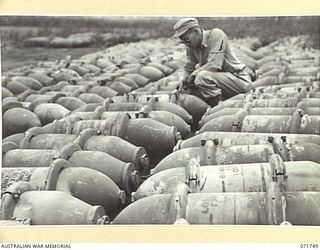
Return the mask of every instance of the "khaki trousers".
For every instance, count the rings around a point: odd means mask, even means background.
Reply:
[[[204,70],[198,73],[194,81],[195,87],[195,95],[201,94],[205,98],[210,98],[218,96],[221,92],[223,99],[227,99],[240,93],[248,92],[251,88],[251,82],[250,77],[247,72],[243,71],[237,76],[229,72],[212,72]]]

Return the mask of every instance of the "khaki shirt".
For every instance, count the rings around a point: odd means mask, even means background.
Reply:
[[[195,75],[202,70],[205,70],[215,72],[229,72],[242,79],[251,82],[250,76],[243,69],[247,66],[239,60],[232,51],[229,44],[229,41],[225,33],[219,28],[216,28],[211,30],[203,30],[203,35],[201,47],[198,49],[194,49],[187,46],[187,62],[184,67],[185,73],[188,77],[191,73]]]

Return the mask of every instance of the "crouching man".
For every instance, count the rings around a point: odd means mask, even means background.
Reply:
[[[222,30],[217,28],[210,30],[205,30],[201,29],[197,19],[193,18],[183,18],[178,21],[173,28],[175,32],[174,37],[178,37],[182,43],[186,44],[186,51],[187,61],[184,68],[184,75],[182,83],[182,87],[187,90],[192,94],[198,96],[212,106],[216,105],[219,100],[229,98],[237,94],[248,92],[251,88],[251,80],[250,75],[245,71],[246,66],[235,56],[230,47],[228,38]]]

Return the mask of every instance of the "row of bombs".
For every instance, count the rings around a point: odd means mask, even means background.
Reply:
[[[94,33],[74,33],[76,34],[72,34],[65,38],[61,37],[43,37],[45,36],[39,37],[29,37],[23,40],[24,46],[37,47],[69,47],[85,47],[89,46],[96,41],[96,39]]]
[[[318,82],[313,82],[314,88],[306,86],[302,83],[277,86],[269,91],[267,87],[264,93],[262,88],[253,90],[251,94],[239,95],[222,103],[214,108],[208,109],[208,105],[200,99],[194,96],[185,94],[175,91],[171,93],[149,94],[143,92],[122,96],[118,96],[99,102],[83,104],[77,104],[80,98],[65,96],[67,92],[36,94],[32,92],[24,93],[27,100],[19,102],[16,98],[6,98],[3,102],[3,119],[4,123],[3,130],[4,137],[16,133],[23,132],[29,127],[45,125],[62,118],[71,113],[81,119],[106,119],[108,112],[131,112],[131,118],[136,117],[139,113],[171,126],[175,125],[184,138],[189,134],[189,124],[196,123],[202,118],[200,122],[200,133],[211,129],[223,131],[237,131],[241,129],[248,132],[260,130],[267,132],[285,132],[292,131],[296,133],[318,133],[315,125],[318,121],[319,107],[319,89]],[[265,123],[251,124],[260,118],[269,120]],[[276,125],[283,121],[287,121],[282,127]],[[246,126],[240,124],[243,118]],[[156,111],[163,111],[160,116]],[[23,116],[23,121],[18,119]],[[237,114],[238,119],[233,116]],[[273,122],[279,120],[277,124]],[[271,126],[268,121],[272,122]],[[17,115],[20,111],[21,115]]]
[[[89,136],[88,131],[78,136],[61,138],[65,145],[55,145],[55,149],[42,149],[41,143],[48,147],[49,143],[45,141],[48,136],[44,134],[41,139],[41,134],[30,141],[29,146],[41,149],[19,149],[14,142],[5,142],[3,146],[2,185],[2,193],[6,194],[14,184],[20,181],[28,183],[28,191],[58,191],[69,194],[70,198],[66,207],[59,200],[61,195],[52,192],[47,194],[47,199],[34,199],[32,209],[25,209],[31,203],[24,200],[13,206],[10,197],[8,203],[3,195],[1,218],[5,220],[16,218],[30,218],[33,225],[50,224],[72,224],[92,224],[98,221],[86,221],[82,209],[91,207],[87,205],[99,206],[98,215],[105,211],[112,219],[130,200],[130,195],[139,184],[140,179],[138,177],[140,171],[145,171],[148,161],[147,156],[143,148],[136,147],[116,137]],[[122,161],[102,150],[120,155],[118,151],[123,150],[121,157],[131,157],[130,161],[136,160],[142,169],[138,169],[135,164]],[[51,214],[48,218],[40,218],[55,206],[62,206],[55,214]],[[115,143],[118,150],[114,150],[110,143]],[[76,142],[83,143],[84,151]],[[80,214],[76,219],[72,219],[80,210]],[[44,209],[38,216],[37,209]],[[63,196],[63,200],[68,200],[67,196]],[[60,217],[59,213],[68,215]],[[93,148],[88,145],[94,143]],[[52,145],[56,142],[51,140]],[[94,149],[98,147],[100,151]],[[96,208],[92,212],[96,213]],[[50,202],[46,203],[48,198]],[[26,143],[25,139],[22,143]],[[35,196],[39,193],[35,192]]]
[[[43,94],[32,91],[25,91],[22,96],[12,97],[8,97],[3,100],[4,111],[8,110],[14,102],[22,107],[34,112],[38,117],[42,125],[45,125],[57,119],[61,119],[72,112],[73,114],[83,112],[92,112],[100,106],[104,107],[105,111],[139,111],[144,105],[148,104],[153,111],[157,111],[161,110],[170,112],[180,117],[189,124],[192,123],[192,120],[198,121],[209,106],[202,100],[194,96],[185,94],[180,94],[178,90],[172,93],[170,91],[166,94],[162,93],[162,97],[167,96],[166,100],[161,100],[154,95],[142,93],[123,95],[125,96],[114,96],[110,100],[93,93],[82,93],[77,96],[70,96],[73,92],[63,91],[49,91]],[[4,130],[4,136],[16,133],[10,131],[6,132]],[[69,85],[66,87],[79,87],[77,86]],[[154,98],[154,102],[150,100]]]
[[[276,153],[280,155],[284,161],[293,161],[310,160],[320,163],[318,154],[320,141],[318,135],[292,134],[243,133],[206,132],[197,135],[186,140],[179,140],[174,148],[174,152],[164,157],[151,171],[153,174],[164,169],[172,168],[182,166],[186,164],[194,157],[199,158],[201,164],[220,165],[236,163],[245,163],[264,162],[268,161],[270,155]],[[6,167],[6,154],[10,160],[20,159],[24,155],[30,153],[31,149],[54,150],[59,150],[69,143],[75,143],[79,144],[81,149],[86,150],[82,155],[78,147],[76,152],[82,156],[88,154],[87,158],[94,160],[87,151],[101,151],[109,155],[98,153],[102,156],[107,157],[111,156],[127,163],[133,163],[136,171],[141,174],[150,172],[150,159],[144,147],[138,147],[123,139],[117,136],[111,136],[101,135],[101,131],[88,128],[77,134],[49,134],[42,128],[31,128],[25,133],[18,134],[5,138],[3,142],[12,145],[16,145],[12,148],[20,148],[20,150],[8,151],[3,158],[3,163]],[[47,151],[48,156],[53,156],[55,152]],[[43,157],[43,161],[47,161],[50,157]],[[86,160],[82,160],[80,164],[87,164]],[[38,153],[43,151],[36,152],[33,157],[37,157]],[[159,150],[166,144],[162,143]],[[157,140],[159,143],[165,140]],[[2,152],[7,152],[4,148]],[[38,164],[43,164],[40,160]],[[119,187],[123,187],[122,183]]]
[[[121,94],[127,93],[140,87],[143,87],[151,81],[156,81],[165,76],[170,74],[175,70],[159,63],[150,63],[144,67],[139,64],[134,68],[128,69],[118,70],[112,74],[111,72],[97,75],[91,75],[83,77],[74,75],[75,71],[68,70],[64,68],[59,70],[58,76],[54,78],[50,86],[44,86],[42,85],[45,80],[39,81],[42,76],[46,77],[45,73],[33,73],[28,76],[14,76],[3,79],[2,84],[3,98],[15,95],[20,95],[23,99],[23,95],[22,93],[28,90],[40,91],[43,93],[50,91],[77,92],[76,91],[86,92],[91,89],[90,93],[94,94],[98,94],[102,97],[112,97]],[[83,85],[81,86],[69,86],[77,80],[77,85]],[[89,84],[95,80],[96,84]],[[96,86],[104,86],[99,88]]]
[[[207,131],[228,131],[279,133],[320,134],[320,129],[318,125],[320,121],[320,98],[318,97],[319,91],[310,93],[311,98],[306,96],[308,92],[296,91],[293,86],[292,92],[279,91],[272,93],[263,94],[263,99],[255,98],[255,94],[239,95],[234,98],[227,100],[213,108],[207,110],[199,123],[200,128],[199,133]]]
[[[256,64],[260,67],[265,61],[269,61],[271,57],[284,58],[289,63],[295,63],[299,60],[313,59],[317,62],[319,62],[317,56],[319,52],[319,49],[308,47],[305,46],[306,40],[312,40],[307,37],[302,40],[300,35],[300,37],[295,37],[300,41],[297,43],[290,41],[294,37],[287,37],[283,39],[279,39],[274,42],[267,45],[267,46],[262,47],[260,43],[260,45],[254,44],[253,46],[248,44],[248,40],[246,39],[242,40],[238,40],[234,42],[231,42],[235,50],[239,50],[243,51],[250,57],[254,59]],[[311,66],[310,62],[308,65]]]
[[[198,121],[207,105],[199,99],[195,97],[187,97],[194,106],[191,107],[179,101],[184,94],[176,90],[171,93],[155,92],[152,95],[147,92],[137,92],[134,94],[130,94],[125,98],[121,97],[121,102],[140,102],[145,98],[156,98],[163,102],[167,101],[180,104],[183,107],[191,114],[196,124],[199,123],[200,133],[206,131],[234,131],[253,132],[308,133],[319,133],[318,127],[320,110],[319,87],[319,81],[313,81],[312,86],[302,83],[277,85],[277,88],[265,88],[253,89],[251,94],[240,94],[210,109],[207,109],[202,117],[200,122]]]
[[[179,140],[174,148],[174,152],[166,156],[162,157],[160,162],[152,169],[152,173],[156,173],[159,170],[184,165],[193,157],[199,158],[201,163],[213,164],[218,165],[237,163],[246,163],[263,162],[268,161],[270,154],[276,153],[280,155],[284,161],[311,160],[320,163],[319,157],[317,153],[319,149],[319,135],[280,134],[276,138],[274,134],[242,133],[205,132],[197,135],[186,140]],[[44,128],[31,128],[24,133],[20,133],[6,138],[2,141],[22,150],[8,151],[3,158],[3,164],[6,165],[6,155],[9,155],[11,160],[18,159],[24,155],[30,153],[31,149],[54,150],[59,150],[69,143],[77,143],[85,151],[82,156],[90,153],[86,151],[101,151],[109,155],[99,153],[103,157],[113,157],[121,161],[134,164],[134,170],[141,174],[144,173],[148,174],[150,170],[150,159],[144,147],[138,147],[128,141],[116,136],[102,135],[100,130],[87,128],[79,133],[73,134],[58,134],[48,133]],[[159,140],[151,141],[153,147],[157,147],[156,143],[162,143],[156,149],[160,150],[164,156],[165,154],[163,147],[167,146],[172,147],[173,143],[168,135],[168,138]],[[192,150],[184,147],[190,147],[189,141],[199,141],[196,150],[192,144]],[[146,135],[145,141],[151,135],[147,131],[143,131]],[[48,152],[49,156],[53,156],[54,152]],[[167,134],[160,134],[159,137],[165,137]],[[93,155],[86,158],[94,160]],[[115,161],[116,164],[125,165],[120,162]],[[81,164],[88,163],[82,159]],[[156,152],[148,150],[156,156]],[[32,156],[36,157],[41,151]],[[146,144],[147,149],[152,148]],[[46,156],[42,160],[47,161]],[[7,152],[4,147],[3,152]],[[40,160],[38,164],[43,164]],[[124,187],[121,183],[120,187]]]
[[[185,140],[180,140],[175,147],[174,152],[163,159],[155,168],[151,170],[152,176],[142,183],[131,198],[136,201],[124,209],[115,219],[113,223],[125,224],[152,223],[217,224],[276,225],[283,224],[304,225],[319,225],[319,210],[317,209],[319,196],[319,163],[320,135],[294,134],[255,133],[223,132],[204,132]],[[179,202],[179,209],[184,212],[175,221],[163,214],[153,219],[149,216],[142,218],[138,211],[143,206],[160,201],[148,210],[159,211],[171,206],[172,199],[182,199],[177,196],[176,191],[185,182],[189,187],[189,194],[183,203]],[[273,190],[269,185],[281,188],[281,192],[268,194]],[[277,176],[286,178],[280,183],[275,182]],[[307,210],[308,215],[301,214],[301,208]],[[318,199],[314,204],[313,199]]]
[[[4,103],[3,128],[6,133],[11,135],[7,136],[4,140],[14,140],[18,137],[20,133],[26,132],[29,127],[40,126],[41,122],[46,125],[40,128],[47,134],[77,134],[89,127],[99,130],[102,135],[117,136],[128,141],[135,145],[144,147],[150,155],[152,160],[156,162],[171,152],[177,141],[182,138],[186,138],[191,134],[190,126],[193,117],[182,107],[174,103],[162,101],[156,98],[151,98],[144,96],[147,101],[145,106],[141,103],[118,103],[107,99],[102,105],[100,103],[88,106],[95,109],[91,111],[87,109],[83,111],[77,111],[66,114],[62,119],[58,119],[57,114],[60,115],[56,108],[56,103],[42,103],[35,107],[33,114],[29,109],[24,108],[21,103],[13,100]],[[199,101],[200,107],[203,103],[202,110],[202,115],[205,111],[208,105],[199,99],[190,95],[182,95],[178,98],[190,106],[195,111],[196,105],[191,106],[193,100]],[[37,122],[33,123],[26,119],[26,113],[32,115]],[[132,109],[138,111],[127,111]],[[122,95],[121,98],[127,98]]]
[[[143,183],[134,196],[137,200],[121,211],[119,215],[113,220],[112,224],[194,224],[237,225],[319,225],[320,212],[318,208],[320,204],[319,179],[319,164],[309,161],[283,162],[277,154],[271,156],[269,163],[240,164],[213,166],[200,166],[194,157],[185,167],[171,169],[160,172]]]
[[[4,195],[8,192],[7,188],[10,182],[28,181],[28,190],[54,190],[68,193],[80,200],[72,204],[76,207],[80,201],[95,205],[101,205],[112,219],[128,202],[125,197],[136,201],[126,208],[114,219],[114,223],[148,223],[174,223],[164,219],[168,214],[163,214],[159,217],[151,215],[159,210],[159,204],[149,207],[150,199],[155,199],[156,195],[164,195],[168,197],[181,183],[185,182],[187,173],[184,166],[188,166],[188,179],[190,183],[196,183],[198,187],[198,192],[207,193],[222,192],[224,196],[227,192],[265,192],[264,186],[270,176],[284,175],[278,167],[274,167],[272,175],[268,169],[269,176],[263,171],[276,163],[281,163],[291,175],[286,180],[286,191],[310,191],[314,192],[319,190],[319,163],[307,161],[299,161],[309,157],[304,154],[303,143],[295,145],[297,154],[293,153],[296,161],[283,162],[282,157],[271,148],[277,148],[280,153],[283,148],[288,148],[284,141],[309,141],[308,149],[313,148],[316,155],[319,150],[319,136],[311,135],[287,135],[289,139],[282,135],[276,138],[266,134],[248,134],[236,133],[243,138],[238,137],[238,143],[244,144],[244,138],[251,138],[247,143],[263,143],[265,139],[273,145],[269,148],[263,144],[249,145],[229,146],[224,147],[220,152],[213,153],[217,139],[204,143],[200,139],[201,146],[187,148],[177,151],[177,156],[169,155],[171,161],[164,159],[169,165],[161,163],[152,170],[153,175],[143,182],[135,193],[130,194],[137,186],[137,175],[134,171],[133,164],[126,164],[101,151],[81,151],[81,147],[74,143],[68,144],[59,150],[46,150],[16,149],[16,144],[12,142],[5,142],[3,146],[3,153],[2,186]],[[47,213],[50,206],[57,206],[51,196],[60,196],[55,192],[46,195],[51,201],[48,206],[42,205],[42,200],[33,199],[38,193],[36,191],[27,200],[15,197],[16,207],[11,205],[12,196],[11,190],[7,195],[10,202],[6,203],[4,197],[2,208],[2,219],[15,218],[31,218],[31,224],[63,224],[64,221],[55,218],[59,212],[63,213],[64,209],[71,209],[70,204],[45,219],[43,215]],[[74,141],[85,143],[85,149],[90,149],[90,144],[94,144],[102,150],[110,148],[110,140],[120,138],[91,135],[92,131],[88,130],[79,137],[68,135],[60,136],[62,141],[67,142],[73,137]],[[49,144],[43,141],[51,135],[37,134],[29,143],[30,147],[40,147]],[[295,213],[289,221],[294,224],[312,225],[309,217],[297,221]],[[228,220],[230,224],[254,224],[258,222],[253,220],[241,219],[237,221]],[[184,143],[180,143],[180,147],[199,143],[197,138],[192,137]],[[233,135],[228,139],[220,132],[212,132],[215,138],[220,137],[233,144]],[[219,159],[227,157],[234,160],[232,165],[222,165]],[[69,218],[69,224],[87,224],[77,219],[73,220]],[[27,211],[24,206],[31,203],[26,201],[33,198],[32,209]],[[260,194],[245,195],[244,202],[250,202],[251,198]],[[209,223],[217,224],[217,219],[203,222],[203,219],[197,223]],[[141,206],[148,208],[145,215],[140,214]],[[302,198],[311,194],[307,192],[299,198],[301,204]],[[312,212],[310,216],[320,217],[316,212]],[[315,208],[304,203],[309,210]],[[40,213],[35,212],[40,208],[45,210]],[[73,216],[73,210],[69,210],[69,216]],[[229,223],[224,220],[220,220],[221,224]],[[122,186],[125,192],[120,190],[118,186]],[[274,143],[281,140],[280,146]],[[194,220],[187,219],[191,223],[196,223]],[[154,198],[144,199],[147,195]],[[270,224],[262,220],[262,224]],[[221,206],[227,205],[220,201]],[[65,214],[63,220],[68,219]],[[317,224],[317,220],[312,221]]]
[[[28,90],[23,92],[21,96],[12,97],[8,97],[3,100],[3,112],[4,122],[3,133],[4,137],[20,132],[24,132],[26,126],[28,129],[29,127],[45,125],[57,119],[61,119],[67,115],[72,111],[73,113],[86,112],[94,112],[97,107],[101,106],[107,111],[138,111],[144,106],[141,104],[147,104],[150,97],[141,98],[140,104],[134,103],[121,103],[125,98],[121,96],[116,96],[112,98],[111,103],[106,103],[105,98],[93,93],[80,93],[78,97],[69,95],[76,95],[72,91],[72,87],[78,88],[78,85],[70,85],[66,82],[59,82],[70,89],[62,89],[65,91],[48,91],[43,94],[33,91]],[[193,119],[189,113],[177,104],[168,104],[166,109],[163,110],[174,110],[178,115],[182,116],[188,124]],[[198,105],[203,105],[202,109],[204,110],[209,106],[196,97],[190,96],[183,98],[179,98],[180,102],[184,102],[191,107],[190,102],[197,99]],[[12,116],[16,116],[17,109],[9,110],[12,108],[20,108],[22,115],[17,117],[23,117],[24,122],[16,122]],[[151,108],[155,111],[159,111],[165,104],[155,101]],[[179,123],[179,118],[176,116],[171,119],[175,118]],[[34,112],[28,112],[27,109]],[[29,116],[29,120],[25,118]],[[62,84],[57,84],[61,87]],[[20,130],[19,126],[23,127]],[[18,126],[11,126],[15,124]]]
[[[320,74],[319,67],[319,53],[316,52],[312,55],[303,53],[292,56],[287,56],[275,55],[264,57],[259,63],[256,72],[257,80],[251,85],[256,88],[261,86],[276,85],[286,83],[291,83],[302,82],[306,79],[311,80],[315,80],[319,79]]]
[[[313,199],[319,199],[319,166],[320,159],[318,154],[320,147],[320,135],[287,134],[247,133],[227,132],[205,132],[185,140],[179,141],[175,148],[175,152],[164,158],[152,171],[152,176],[143,182],[132,196],[134,202],[123,210],[112,223],[126,224],[175,223],[206,224],[266,224],[277,225],[288,222],[295,225],[319,225],[319,216],[318,203],[313,203]],[[182,196],[177,196],[176,190],[186,182],[189,186],[189,195],[184,197],[187,201],[177,203],[178,208],[185,212],[176,217],[171,217],[164,212],[159,215],[158,211],[170,211],[174,199],[181,200]],[[285,177],[284,182],[278,185],[285,191],[280,194],[269,196],[270,186],[277,177]],[[139,211],[143,206],[149,208],[143,217]],[[273,201],[278,208],[273,208],[267,205]],[[308,213],[300,216],[301,209],[307,209]],[[156,216],[152,216],[153,212]]]
[[[67,111],[83,111],[93,109],[104,102],[106,98],[111,97],[112,101],[116,103],[125,103],[129,102],[131,103],[136,102],[144,104],[148,102],[154,95],[144,92],[131,93],[120,96],[112,96],[104,95],[104,86],[97,86],[93,87],[87,92],[86,90],[88,87],[70,84],[66,82],[60,82],[53,91],[26,91],[15,97],[7,97],[2,101],[11,100],[20,101],[24,107],[30,107],[34,109],[36,105],[47,102],[59,104],[66,109],[61,108],[61,113],[66,114]],[[201,108],[200,113],[202,113],[202,109],[206,109],[209,107],[205,102],[198,98],[190,95],[186,97],[183,95],[177,95],[179,91],[162,91],[161,94],[169,96],[165,100],[179,105],[186,109],[192,115],[197,115],[194,107],[193,110],[190,102],[194,102]],[[135,106],[127,111],[132,111],[138,108]],[[100,85],[99,81],[95,82],[90,83]],[[90,93],[92,88],[97,93]],[[158,91],[156,94],[160,94]],[[175,93],[176,95],[171,95]]]

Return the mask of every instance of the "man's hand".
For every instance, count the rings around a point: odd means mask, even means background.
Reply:
[[[188,89],[187,82],[188,77],[189,76],[185,75],[184,76],[181,80],[180,88],[186,90]]]
[[[194,74],[189,74],[191,75],[184,76],[182,80],[182,84],[181,85],[182,89],[187,90],[194,87],[195,85],[194,86],[194,81],[196,77],[196,75]]]
[[[193,74],[189,75],[189,76],[186,81],[187,81],[188,88],[189,87],[193,87],[194,85],[194,81],[196,77],[194,74]]]

